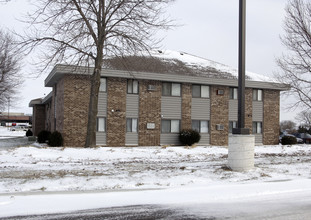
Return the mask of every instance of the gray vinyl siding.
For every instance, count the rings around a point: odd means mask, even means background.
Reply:
[[[253,101],[253,111],[252,113],[253,121],[258,122],[262,122],[263,120],[263,102],[261,101]]]
[[[126,133],[126,145],[133,145],[137,146],[138,144],[138,133]]]
[[[229,100],[229,121],[237,121],[238,119],[238,100]]]
[[[210,134],[205,134],[207,133],[203,134],[201,132],[200,136],[201,134],[201,138],[199,142],[199,143],[196,144],[198,145],[209,145],[210,143]]]
[[[107,93],[103,92],[99,92],[98,101],[98,112],[97,116],[107,117]],[[106,145],[106,133],[104,132],[96,132],[96,145]]]
[[[106,117],[107,115],[107,93],[101,92],[99,92],[98,101],[98,116],[102,116]]]
[[[171,133],[167,134],[161,134],[160,139],[160,144],[163,145],[179,145],[181,144],[179,140],[179,134]]]
[[[96,132],[96,145],[106,145],[106,133],[104,132]]]
[[[255,138],[255,145],[262,145],[263,141],[263,135],[261,134],[254,134]]]
[[[135,94],[127,94],[126,101],[126,118],[139,118],[139,95]],[[125,144],[128,145],[132,145],[137,146],[138,144],[138,133],[133,133],[127,132],[126,135],[125,140]]]
[[[174,97],[166,96],[162,96],[161,107],[161,114],[164,119],[181,119],[181,106],[182,101],[181,97]]]
[[[210,99],[200,98],[192,98],[191,115],[191,119],[194,120],[210,120]]]
[[[138,118],[139,116],[139,96],[134,94],[127,94],[126,103],[126,117],[129,118]]]
[[[153,80],[171,82],[186,83],[199,84],[214,85],[218,85],[234,87],[238,87],[238,80],[234,79],[226,79],[212,78],[201,76],[189,76],[183,75],[181,78],[178,74],[156,73],[144,72],[130,71],[114,70],[106,69],[102,69],[101,76],[106,77],[111,77],[124,78],[133,79],[131,78],[140,79]],[[51,87],[63,76],[61,75],[73,73],[79,75],[89,75],[93,73],[93,68],[71,66],[67,65],[56,65],[48,76],[45,80],[45,86]],[[250,81],[247,80],[245,83],[247,88],[269,89],[282,90],[289,90],[289,86],[285,84],[274,83],[270,82]]]

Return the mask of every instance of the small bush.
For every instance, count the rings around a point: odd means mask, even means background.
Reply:
[[[48,143],[48,145],[53,147],[62,146],[63,142],[63,139],[61,133],[57,131],[54,131],[50,136]]]
[[[297,144],[297,141],[296,137],[290,136],[283,136],[281,140],[282,145],[290,145]]]
[[[181,131],[179,135],[179,138],[182,144],[189,146],[191,146],[195,143],[197,143],[199,142],[201,137],[198,131],[190,129],[185,129]]]
[[[38,142],[41,143],[46,143],[49,139],[50,134],[51,136],[51,132],[44,130],[43,130],[39,132],[38,135]]]
[[[29,136],[33,136],[33,133],[29,128],[26,132],[26,136],[29,137]]]

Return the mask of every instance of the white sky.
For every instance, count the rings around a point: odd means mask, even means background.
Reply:
[[[239,0],[175,0],[177,1],[168,8],[171,18],[175,19],[181,26],[160,35],[165,37],[162,43],[163,49],[182,51],[222,63],[233,67],[237,67],[238,59],[238,8]],[[284,50],[278,36],[282,35],[282,24],[284,17],[284,10],[287,0],[247,0],[247,19],[246,64],[246,70],[268,76],[273,74],[278,69],[274,59],[281,55]],[[28,107],[29,101],[49,93],[50,88],[44,88],[44,81],[46,74],[36,79],[26,79],[20,91],[22,97],[19,103],[14,107],[10,107],[12,111],[28,113],[32,113],[32,109]],[[5,28],[13,28],[19,31],[23,30],[21,23],[14,18],[21,18],[21,14],[27,12],[30,8],[28,1],[22,0],[14,0],[5,4],[0,4],[0,27]],[[290,112],[286,112],[281,106],[281,120],[294,119],[296,113]],[[26,63],[25,68],[30,69],[31,65]],[[282,98],[280,102],[285,102]]]

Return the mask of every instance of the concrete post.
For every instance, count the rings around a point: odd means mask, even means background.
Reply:
[[[247,171],[253,168],[254,168],[254,156],[255,136],[253,135],[229,135],[229,139],[228,158],[228,165],[233,171],[237,171],[240,172]]]

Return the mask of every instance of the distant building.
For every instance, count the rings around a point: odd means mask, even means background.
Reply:
[[[33,116],[26,115],[23,113],[5,112],[0,112],[0,120],[1,126],[12,125],[13,123],[13,125],[17,123],[20,124],[27,124],[31,123],[32,117]]]
[[[96,139],[97,145],[106,146],[144,146],[179,145],[178,134],[181,129],[192,128],[198,130],[201,134],[201,140],[199,144],[208,145],[226,146],[228,142],[228,136],[237,124],[238,113],[237,88],[237,70],[221,64],[184,53],[165,51],[159,51],[151,57],[145,56],[131,56],[120,59],[116,58],[105,60],[105,67],[101,73],[101,82],[99,96]],[[94,72],[92,68],[61,65],[56,65],[45,81],[45,86],[54,88],[52,92],[44,98],[32,100],[29,105],[33,110],[33,128],[35,136],[41,130],[60,131],[64,138],[64,145],[82,147],[87,133],[87,128],[90,87],[90,75]],[[276,83],[262,76],[247,72],[246,90],[245,125],[255,136],[256,144],[278,144],[279,130],[280,92],[289,88],[285,85]]]

